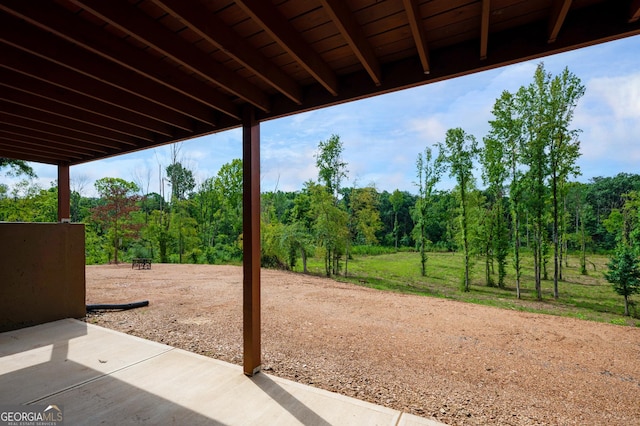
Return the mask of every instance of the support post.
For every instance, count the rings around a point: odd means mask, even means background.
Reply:
[[[244,374],[252,376],[260,371],[261,365],[260,282],[261,251],[260,240],[260,126],[255,117],[255,111],[253,107],[246,107],[243,112],[243,255],[243,358]]]
[[[58,222],[66,222],[70,221],[71,214],[70,213],[70,174],[69,169],[70,167],[68,163],[58,163],[58,168]]]

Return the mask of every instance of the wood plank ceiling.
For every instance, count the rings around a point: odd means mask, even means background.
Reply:
[[[0,156],[54,164],[75,164],[239,127],[243,108],[254,107],[259,121],[423,84],[614,39],[640,34],[640,0],[179,0],[65,0],[47,1],[1,0],[0,11]]]

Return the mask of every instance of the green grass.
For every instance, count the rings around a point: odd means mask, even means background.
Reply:
[[[419,254],[414,252],[401,252],[376,255],[356,255],[348,263],[348,276],[344,276],[342,271],[335,279],[385,291],[391,291],[443,298],[515,310],[557,315],[620,325],[631,325],[640,326],[640,320],[623,316],[624,308],[622,297],[616,294],[609,283],[604,279],[602,273],[606,268],[608,257],[599,255],[588,256],[588,275],[580,275],[578,256],[569,256],[568,267],[563,267],[563,281],[559,282],[560,298],[556,301],[553,297],[553,271],[552,258],[547,266],[549,279],[542,282],[543,300],[538,301],[535,294],[532,256],[525,254],[523,258],[523,272],[521,282],[521,300],[516,299],[514,272],[512,267],[507,268],[506,288],[487,287],[484,282],[484,259],[475,257],[471,277],[471,288],[469,292],[460,291],[463,272],[463,259],[460,253],[429,253],[427,264],[427,277],[421,277]],[[310,258],[308,262],[309,271],[314,274],[324,275],[324,265],[322,259]],[[497,281],[497,265],[494,280]]]

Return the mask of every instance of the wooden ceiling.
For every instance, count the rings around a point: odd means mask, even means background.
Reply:
[[[50,1],[0,0],[0,156],[54,164],[75,164],[240,127],[243,108],[254,107],[259,121],[420,85],[640,33],[640,0],[178,0],[62,0]]]

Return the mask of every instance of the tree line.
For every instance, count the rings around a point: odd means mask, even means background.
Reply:
[[[348,177],[348,165],[342,158],[343,145],[338,134],[320,142],[315,157],[319,180],[306,182],[298,192],[263,192],[261,200],[262,266],[305,270],[308,257],[323,258],[325,275],[348,274],[349,260],[355,254],[402,250],[419,250],[421,273],[428,276],[428,253],[434,251],[460,251],[465,255],[461,289],[469,291],[469,269],[480,258],[484,263],[486,285],[504,287],[508,278],[515,284],[516,296],[520,297],[521,254],[533,255],[536,295],[541,298],[541,281],[552,277],[556,299],[568,252],[580,253],[581,271],[587,274],[587,253],[623,253],[622,246],[636,253],[640,245],[640,175],[622,173],[612,177],[595,177],[587,183],[577,183],[580,131],[571,127],[574,110],[585,89],[578,78],[567,69],[554,77],[540,63],[530,84],[513,93],[505,91],[494,103],[489,133],[479,141],[460,127],[447,130],[445,140],[430,146],[417,155],[415,191],[380,191],[374,186],[343,186]],[[85,197],[80,184],[71,192],[71,221],[86,223],[86,263],[117,262],[143,256],[158,262],[222,263],[242,260],[242,161],[237,158],[222,166],[216,175],[196,184],[192,169],[180,157],[180,145],[173,146],[171,162],[160,172],[171,191],[151,194],[148,190],[151,173],[129,181],[118,178],[102,178],[94,184],[99,197]],[[32,182],[33,173],[22,163],[5,161],[0,166],[11,166],[14,173],[23,173],[26,178],[11,187],[0,183],[0,221],[56,221],[56,184],[45,190]],[[456,182],[452,190],[437,189],[445,172]],[[507,262],[512,262],[515,275],[507,278]],[[482,189],[475,175],[481,176]]]

